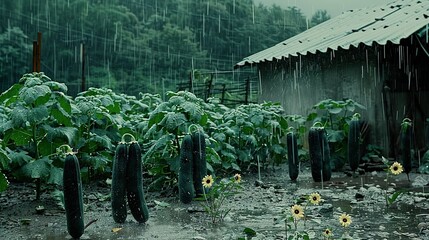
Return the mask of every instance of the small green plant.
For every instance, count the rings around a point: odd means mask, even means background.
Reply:
[[[294,240],[303,239],[308,240],[310,239],[308,233],[305,231],[298,231],[298,225],[299,221],[304,220],[305,223],[304,207],[302,205],[298,204],[294,204],[290,209],[289,211],[285,211],[284,216],[282,220],[285,224],[285,231],[286,239],[290,240]],[[290,235],[288,235],[290,230],[291,231],[293,230],[293,233]],[[290,213],[291,215],[288,214]],[[293,229],[292,228],[293,225]]]
[[[241,174],[235,174],[234,176],[228,179],[225,178],[215,183],[215,179],[210,175],[205,176],[202,180],[203,186],[207,189],[203,193],[204,207],[205,211],[209,216],[212,223],[222,222],[227,215],[230,211],[230,209],[225,208],[224,204],[227,199],[232,196],[236,194],[242,188],[240,184],[241,182]]]
[[[390,194],[388,193],[389,183],[389,176],[392,175],[396,176],[397,175],[401,174],[403,171],[403,167],[400,163],[396,162],[395,162],[391,165],[389,165],[389,163],[387,159],[383,157],[382,158],[383,163],[387,166],[387,169],[385,169],[386,173],[386,180],[385,178],[386,184],[386,189],[384,193],[386,204],[387,207],[391,206],[404,192],[403,190],[397,190]]]
[[[284,221],[285,225],[285,231],[286,239],[310,239],[309,234],[305,231],[298,231],[298,222],[303,220],[304,230],[306,227],[306,221],[307,219],[305,214],[308,205],[319,205],[323,201],[319,193],[314,192],[307,196],[305,196],[305,201],[300,204],[294,204],[290,209],[290,216],[289,211],[285,211],[285,212],[281,221]],[[290,235],[287,234],[293,229],[293,233]]]

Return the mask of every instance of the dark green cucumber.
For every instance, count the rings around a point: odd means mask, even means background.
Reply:
[[[80,168],[78,160],[74,153],[67,153],[65,160],[63,176],[63,188],[65,209],[66,213],[67,225],[68,232],[72,237],[77,239],[81,237],[84,231],[83,203],[82,188],[80,172]]]
[[[126,174],[126,187],[128,203],[130,209],[133,216],[138,223],[143,223],[147,221],[149,217],[149,212],[144,198],[143,185],[142,172],[141,153],[141,149],[137,141],[132,141],[128,147],[128,160]]]
[[[126,219],[127,215],[126,200],[126,178],[125,180],[126,175],[127,157],[127,144],[123,141],[118,143],[118,145],[116,149],[115,156],[113,163],[112,174],[111,195],[112,215],[115,222],[120,223],[124,223]]]
[[[288,132],[286,136],[287,148],[288,161],[289,169],[289,173],[290,179],[294,181],[298,178],[299,172],[298,148],[297,143],[297,138],[294,132],[290,131],[291,132]]]
[[[359,120],[360,115],[357,113],[355,113],[349,124],[348,145],[348,159],[351,170],[354,171],[358,168],[360,161],[360,118]]]
[[[202,184],[202,180],[207,174],[206,151],[205,137],[204,132],[200,131],[197,131],[192,134],[193,150],[193,182],[195,193],[197,196],[201,196],[204,192],[204,188]]]
[[[402,163],[404,171],[407,175],[411,172],[413,155],[412,153],[413,143],[413,136],[412,123],[410,119],[406,118],[402,121],[401,127],[400,144],[401,148],[402,156],[401,154]]]
[[[319,127],[314,124],[309,131],[308,138],[310,158],[312,177],[315,182],[321,182],[323,176],[323,181],[328,181],[331,177],[330,155],[329,144],[326,135],[325,129],[319,126]]]
[[[326,131],[323,129],[322,133],[321,131],[322,136],[321,137],[323,145],[322,150],[322,169],[323,167],[322,173],[323,181],[328,181],[331,179],[332,171],[331,163],[330,150],[329,143]]]
[[[183,140],[180,151],[180,164],[178,180],[179,194],[179,198],[181,202],[186,204],[191,202],[194,196],[193,177],[192,165],[193,167],[193,144],[191,135],[186,135]]]

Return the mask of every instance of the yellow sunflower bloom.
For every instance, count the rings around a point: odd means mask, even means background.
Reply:
[[[312,193],[311,195],[310,193],[309,199],[310,203],[312,203],[314,205],[318,205],[320,203],[321,199],[321,197],[319,193]]]
[[[213,184],[213,177],[211,175],[207,175],[202,179],[202,183],[205,188],[210,188]]]
[[[351,217],[349,214],[344,213],[340,215],[339,220],[340,224],[344,227],[348,227],[352,222]]]
[[[234,175],[234,178],[235,182],[240,183],[241,181],[241,175],[237,173],[237,174]]]
[[[390,167],[390,172],[395,175],[397,175],[401,173],[402,173],[403,169],[403,167],[400,163],[396,162],[394,162]]]
[[[324,230],[323,235],[326,237],[331,237],[332,235],[332,230],[327,228],[327,229]]]
[[[304,211],[302,206],[296,204],[292,206],[291,209],[292,216],[296,219],[300,219],[304,217]]]

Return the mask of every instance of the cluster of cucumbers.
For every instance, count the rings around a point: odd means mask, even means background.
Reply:
[[[133,136],[125,133],[117,147],[113,164],[111,193],[112,215],[115,222],[120,223],[124,223],[127,216],[127,202],[132,215],[138,223],[145,223],[149,217],[149,212],[144,197],[142,177],[141,149],[140,146]],[[72,237],[77,239],[81,237],[84,232],[83,201],[79,161],[68,145],[65,160],[63,176],[63,189],[67,223],[67,228],[69,233]],[[132,140],[128,142],[124,142],[127,136]]]
[[[133,136],[129,134],[124,134],[121,141],[118,145],[116,149],[112,172],[111,198],[112,210],[112,215],[115,222],[120,223],[124,223],[127,216],[127,203],[128,201],[128,206],[135,220],[140,223],[143,223],[147,221],[149,217],[148,209],[144,197],[142,176],[141,150],[140,146]],[[128,135],[132,140],[126,143],[125,139]]]
[[[206,155],[205,148],[206,148],[204,132],[199,128],[199,129],[191,134],[185,135],[182,141],[180,148],[180,165],[178,179],[179,194],[179,198],[182,203],[190,203],[195,196],[200,196],[205,192],[204,188],[202,184],[202,180],[207,173],[206,159]]]

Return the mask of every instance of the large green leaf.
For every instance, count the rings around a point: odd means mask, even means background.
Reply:
[[[5,135],[5,139],[7,139],[9,138],[13,140],[17,146],[23,146],[28,145],[30,141],[32,138],[32,133],[30,130],[22,129],[12,129],[14,130],[7,131]]]
[[[49,141],[54,141],[57,139],[66,139],[67,141],[66,143],[70,145],[72,144],[73,140],[77,135],[77,129],[73,127],[56,127],[54,128],[48,125],[45,125],[44,128],[45,129],[47,133],[47,137]]]
[[[149,118],[149,122],[148,127],[150,128],[155,124],[159,124],[164,118],[167,113],[165,112],[158,112],[154,113],[151,113],[150,117]]]
[[[190,102],[186,101],[188,102],[183,102],[180,106],[184,111],[185,112],[189,113],[189,117],[192,122],[199,123],[202,115],[204,113],[200,106],[193,102]]]
[[[8,155],[6,151],[2,148],[0,148],[0,169],[2,169],[9,170],[10,166],[9,165],[11,161],[11,160]]]
[[[31,105],[33,104],[37,106],[45,103],[49,100],[51,91],[48,86],[44,85],[35,85],[37,86],[30,87],[26,87],[22,88],[19,92],[19,94],[22,99],[27,105]]]
[[[63,170],[64,169],[53,166],[50,168],[49,179],[48,178],[47,183],[51,184],[62,185],[63,177]]]
[[[36,179],[34,178],[46,179],[50,174],[51,166],[51,160],[47,157],[43,157],[43,158],[29,162],[17,171],[15,175],[17,178],[21,178],[25,179],[27,178],[31,178]]]
[[[144,159],[150,159],[150,156],[156,152],[156,151],[160,151],[160,149],[162,149],[174,139],[174,135],[172,134],[164,134],[166,135],[162,135],[159,139],[151,141],[151,145],[144,155]]]
[[[160,123],[161,126],[165,127],[167,131],[172,133],[173,132],[178,128],[182,126],[187,122],[185,117],[182,113],[168,112]]]
[[[57,93],[56,96],[56,100],[62,109],[64,111],[70,115],[72,110],[71,101],[68,96],[67,96],[62,93]]]
[[[49,116],[49,112],[48,109],[46,105],[41,105],[39,106],[34,108],[29,111],[28,110],[29,116],[27,116],[27,120],[29,121],[31,125],[39,123],[46,121]]]
[[[63,83],[61,83],[54,81],[48,81],[43,84],[47,85],[52,91],[56,91],[59,92],[66,93],[68,89],[67,90],[67,86]]]
[[[107,136],[93,135],[90,139],[86,140],[83,145],[80,149],[80,151],[91,153],[101,149],[111,149],[112,147],[111,139],[108,137]]]
[[[252,123],[256,126],[257,126],[261,125],[264,119],[264,116],[262,115],[253,115],[250,120],[251,120]]]
[[[59,108],[58,105],[54,105],[51,109],[51,115],[58,123],[58,124],[66,126],[70,126],[72,125],[72,121],[71,117],[63,108]]]
[[[10,119],[11,117],[12,125],[15,127],[13,128],[18,128],[25,127],[25,125],[27,121],[27,117],[29,114],[29,110],[21,106],[18,106],[17,105],[11,113]]]
[[[0,171],[0,192],[1,192],[7,189],[7,188],[9,184],[9,183],[6,176]]]
[[[0,102],[6,106],[8,106],[13,103],[15,103],[19,95],[18,93],[23,86],[22,84],[14,84],[7,90],[0,95]]]
[[[11,160],[10,162],[11,168],[15,168],[20,167],[26,164],[32,160],[33,159],[31,156],[30,157],[26,151],[20,151],[18,152],[12,152],[8,154],[8,156]]]

